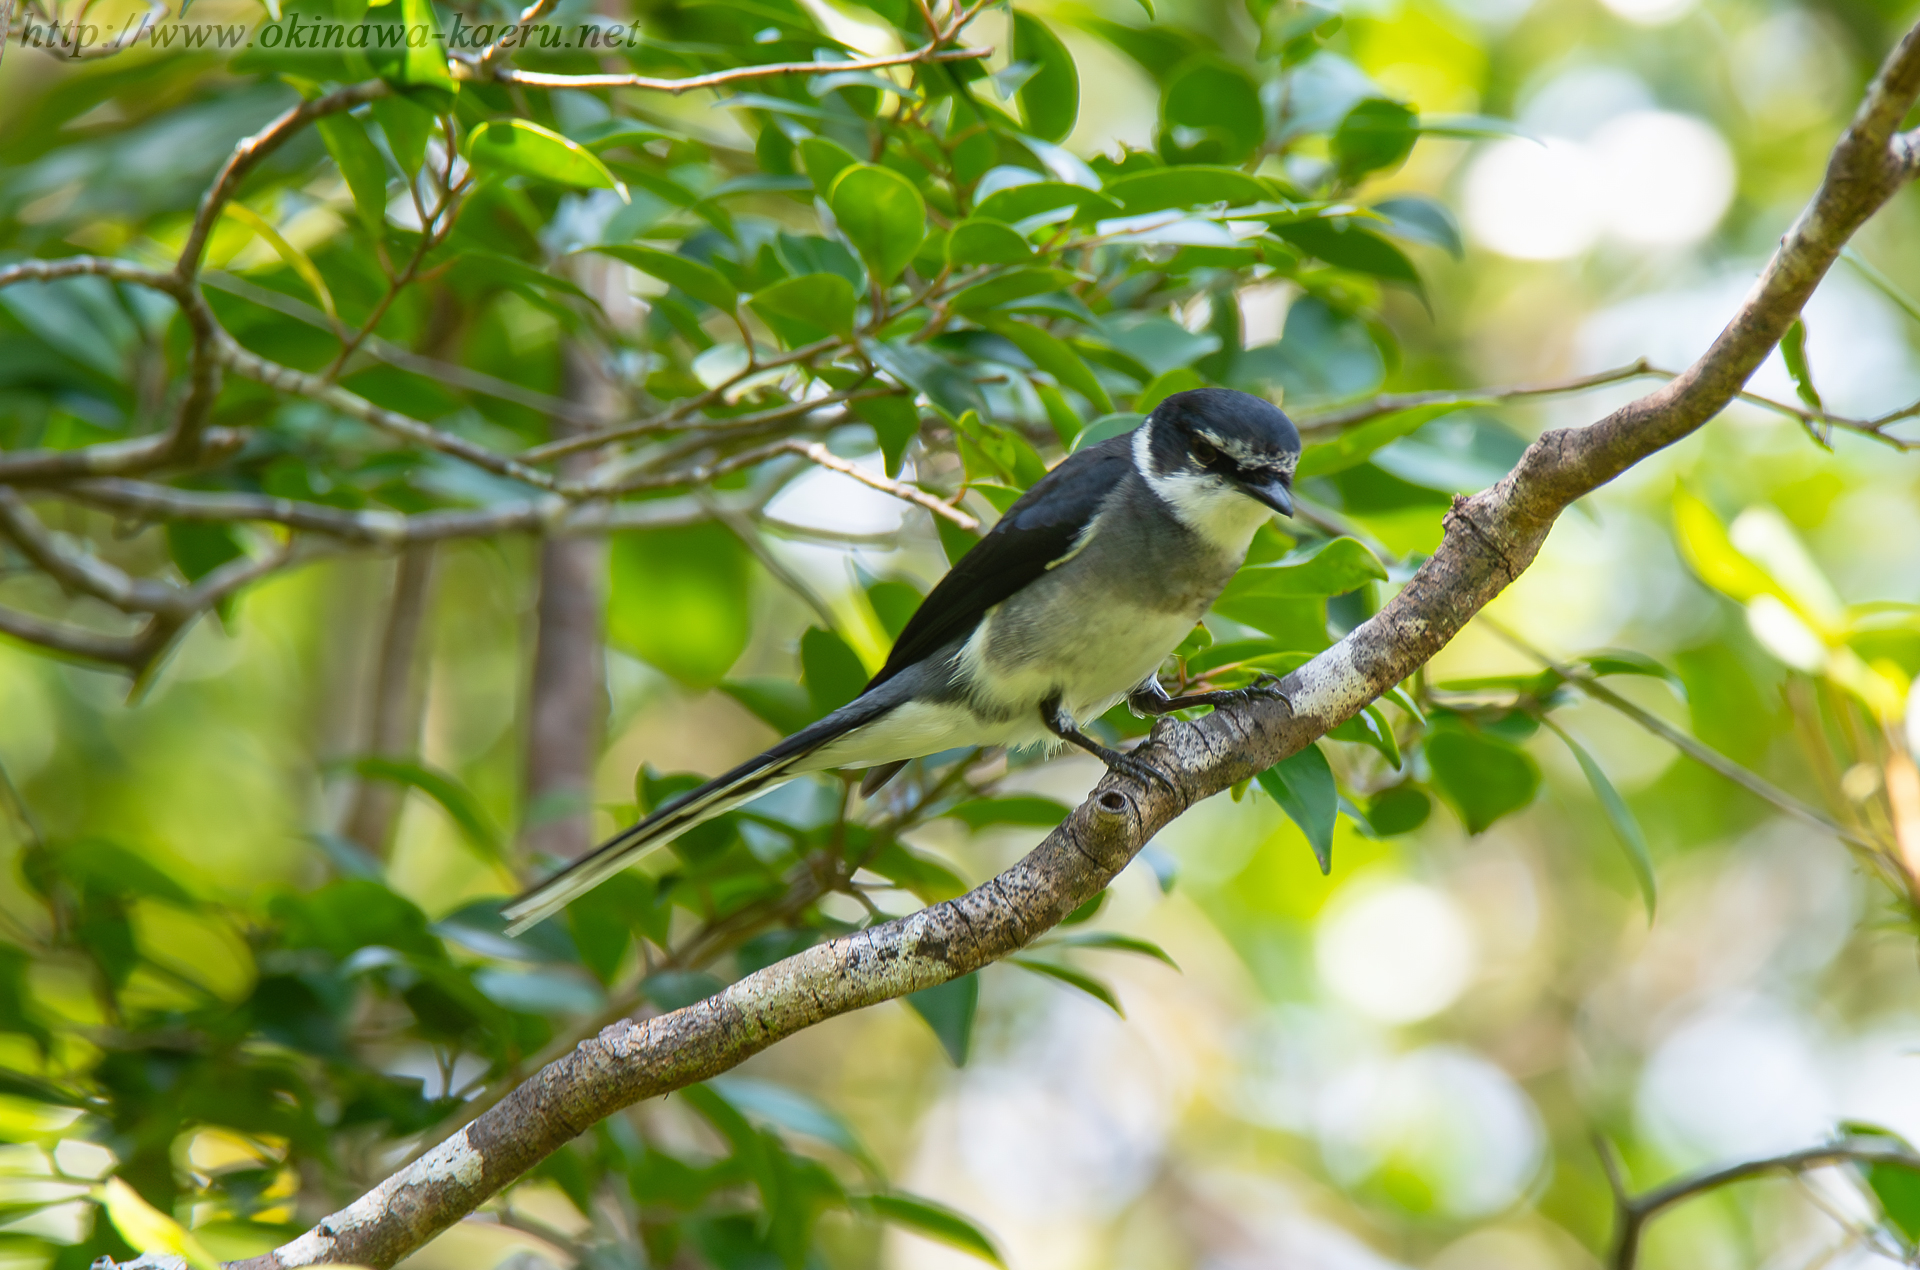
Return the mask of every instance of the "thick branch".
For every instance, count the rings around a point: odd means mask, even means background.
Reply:
[[[632,1103],[723,1072],[782,1038],[827,1018],[946,981],[1019,949],[1108,884],[1153,834],[1193,804],[1299,750],[1413,672],[1530,563],[1560,512],[1628,467],[1701,426],[1731,401],[1801,308],[1845,241],[1906,179],[1908,149],[1892,132],[1920,91],[1920,28],[1901,41],[1836,149],[1821,190],[1787,235],[1751,295],[1707,354],[1671,383],[1584,429],[1549,432],[1496,487],[1453,505],[1440,549],[1379,614],[1280,684],[1281,699],[1213,713],[1195,722],[1158,721],[1147,751],[1172,787],[1136,789],[1115,773],[1028,857],[967,895],[820,945],[747,977],[705,1001],[661,1017],[616,1023],[542,1071],[457,1134],[300,1238],[245,1265],[260,1270],[342,1261],[389,1267],[598,1120]]]

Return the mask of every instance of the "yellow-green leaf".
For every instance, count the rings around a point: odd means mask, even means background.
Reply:
[[[219,1262],[188,1232],[169,1216],[156,1209],[120,1178],[112,1178],[94,1191],[93,1197],[106,1211],[108,1218],[128,1244],[141,1253],[161,1253],[184,1259],[191,1270],[219,1270]]]
[[[853,164],[834,177],[829,203],[841,228],[882,283],[892,282],[913,258],[926,234],[926,208],[920,193],[905,177],[888,169],[866,164]]]
[[[573,140],[524,119],[489,120],[472,129],[465,148],[468,162],[477,169],[522,175],[576,188],[610,188],[627,201],[627,190],[596,155]]]
[[[727,312],[733,311],[739,298],[731,283],[710,266],[685,256],[640,246],[619,244],[604,244],[589,249],[620,260],[684,292],[688,295]]]
[[[288,266],[296,272],[314,293],[321,307],[330,319],[338,321],[333,298],[324,280],[310,257],[290,243],[273,225],[251,209],[236,201],[226,204],[225,214],[252,230],[266,241]]]

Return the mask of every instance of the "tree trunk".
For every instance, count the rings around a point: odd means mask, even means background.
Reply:
[[[603,647],[606,552],[604,542],[594,537],[545,537],[539,549],[539,580],[534,659],[529,699],[522,842],[528,851],[572,860],[592,846],[592,793],[607,709]],[[597,417],[612,415],[614,393],[589,348],[571,340],[563,347],[563,395]],[[578,477],[593,466],[594,456],[588,451],[562,457],[557,465],[562,477]],[[555,417],[551,436],[559,440],[582,431],[578,424]]]
[[[430,597],[434,546],[430,543],[407,546],[397,559],[393,590],[379,653],[365,753],[387,758],[410,760],[417,756],[426,699],[425,677],[421,672],[420,637]],[[382,859],[387,853],[405,796],[405,788],[390,781],[362,778],[356,783],[353,798],[342,824],[342,834]]]

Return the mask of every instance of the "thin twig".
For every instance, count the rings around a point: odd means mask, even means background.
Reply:
[[[1598,678],[1558,662],[1543,651],[1536,648],[1506,626],[1483,612],[1477,619],[1504,642],[1540,662],[1573,687],[1620,712],[1692,758],[1796,818],[1862,850],[1879,853],[1882,847],[1837,823],[1828,816],[1605,686]]]
[[[914,486],[879,475],[832,454],[822,443],[796,440],[784,442],[783,449],[803,456],[818,466],[846,475],[872,488],[921,507],[969,532],[978,532],[982,524],[977,518]]]
[[[1668,1208],[1693,1197],[1727,1185],[1779,1173],[1795,1175],[1840,1164],[1884,1165],[1920,1173],[1920,1155],[1900,1147],[1874,1147],[1841,1143],[1749,1161],[1684,1177],[1638,1196],[1623,1196],[1620,1203],[1621,1220],[1609,1265],[1611,1270],[1635,1270],[1643,1231],[1649,1221]]]
[[[684,78],[661,78],[637,75],[563,75],[504,68],[494,73],[495,81],[530,87],[588,89],[634,88],[675,94],[718,87],[742,81],[792,74],[823,74],[870,70],[915,64],[984,59],[992,54],[992,48],[969,48],[937,50],[932,43],[901,54],[839,62],[799,62],[749,66]]]

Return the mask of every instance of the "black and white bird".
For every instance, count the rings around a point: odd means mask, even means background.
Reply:
[[[1071,742],[1137,779],[1158,775],[1079,730],[1124,698],[1143,715],[1246,699],[1249,689],[1168,698],[1156,673],[1240,568],[1255,532],[1274,513],[1292,515],[1292,482],[1301,447],[1297,429],[1277,407],[1250,394],[1209,387],[1168,396],[1136,429],[1069,456],[1027,491],[937,585],[905,626],[885,665],[855,700],[648,816],[514,901],[504,911],[514,934],[551,915],[649,850],[799,774],[833,768],[869,768],[862,791],[872,794],[911,759],[959,747]]]

